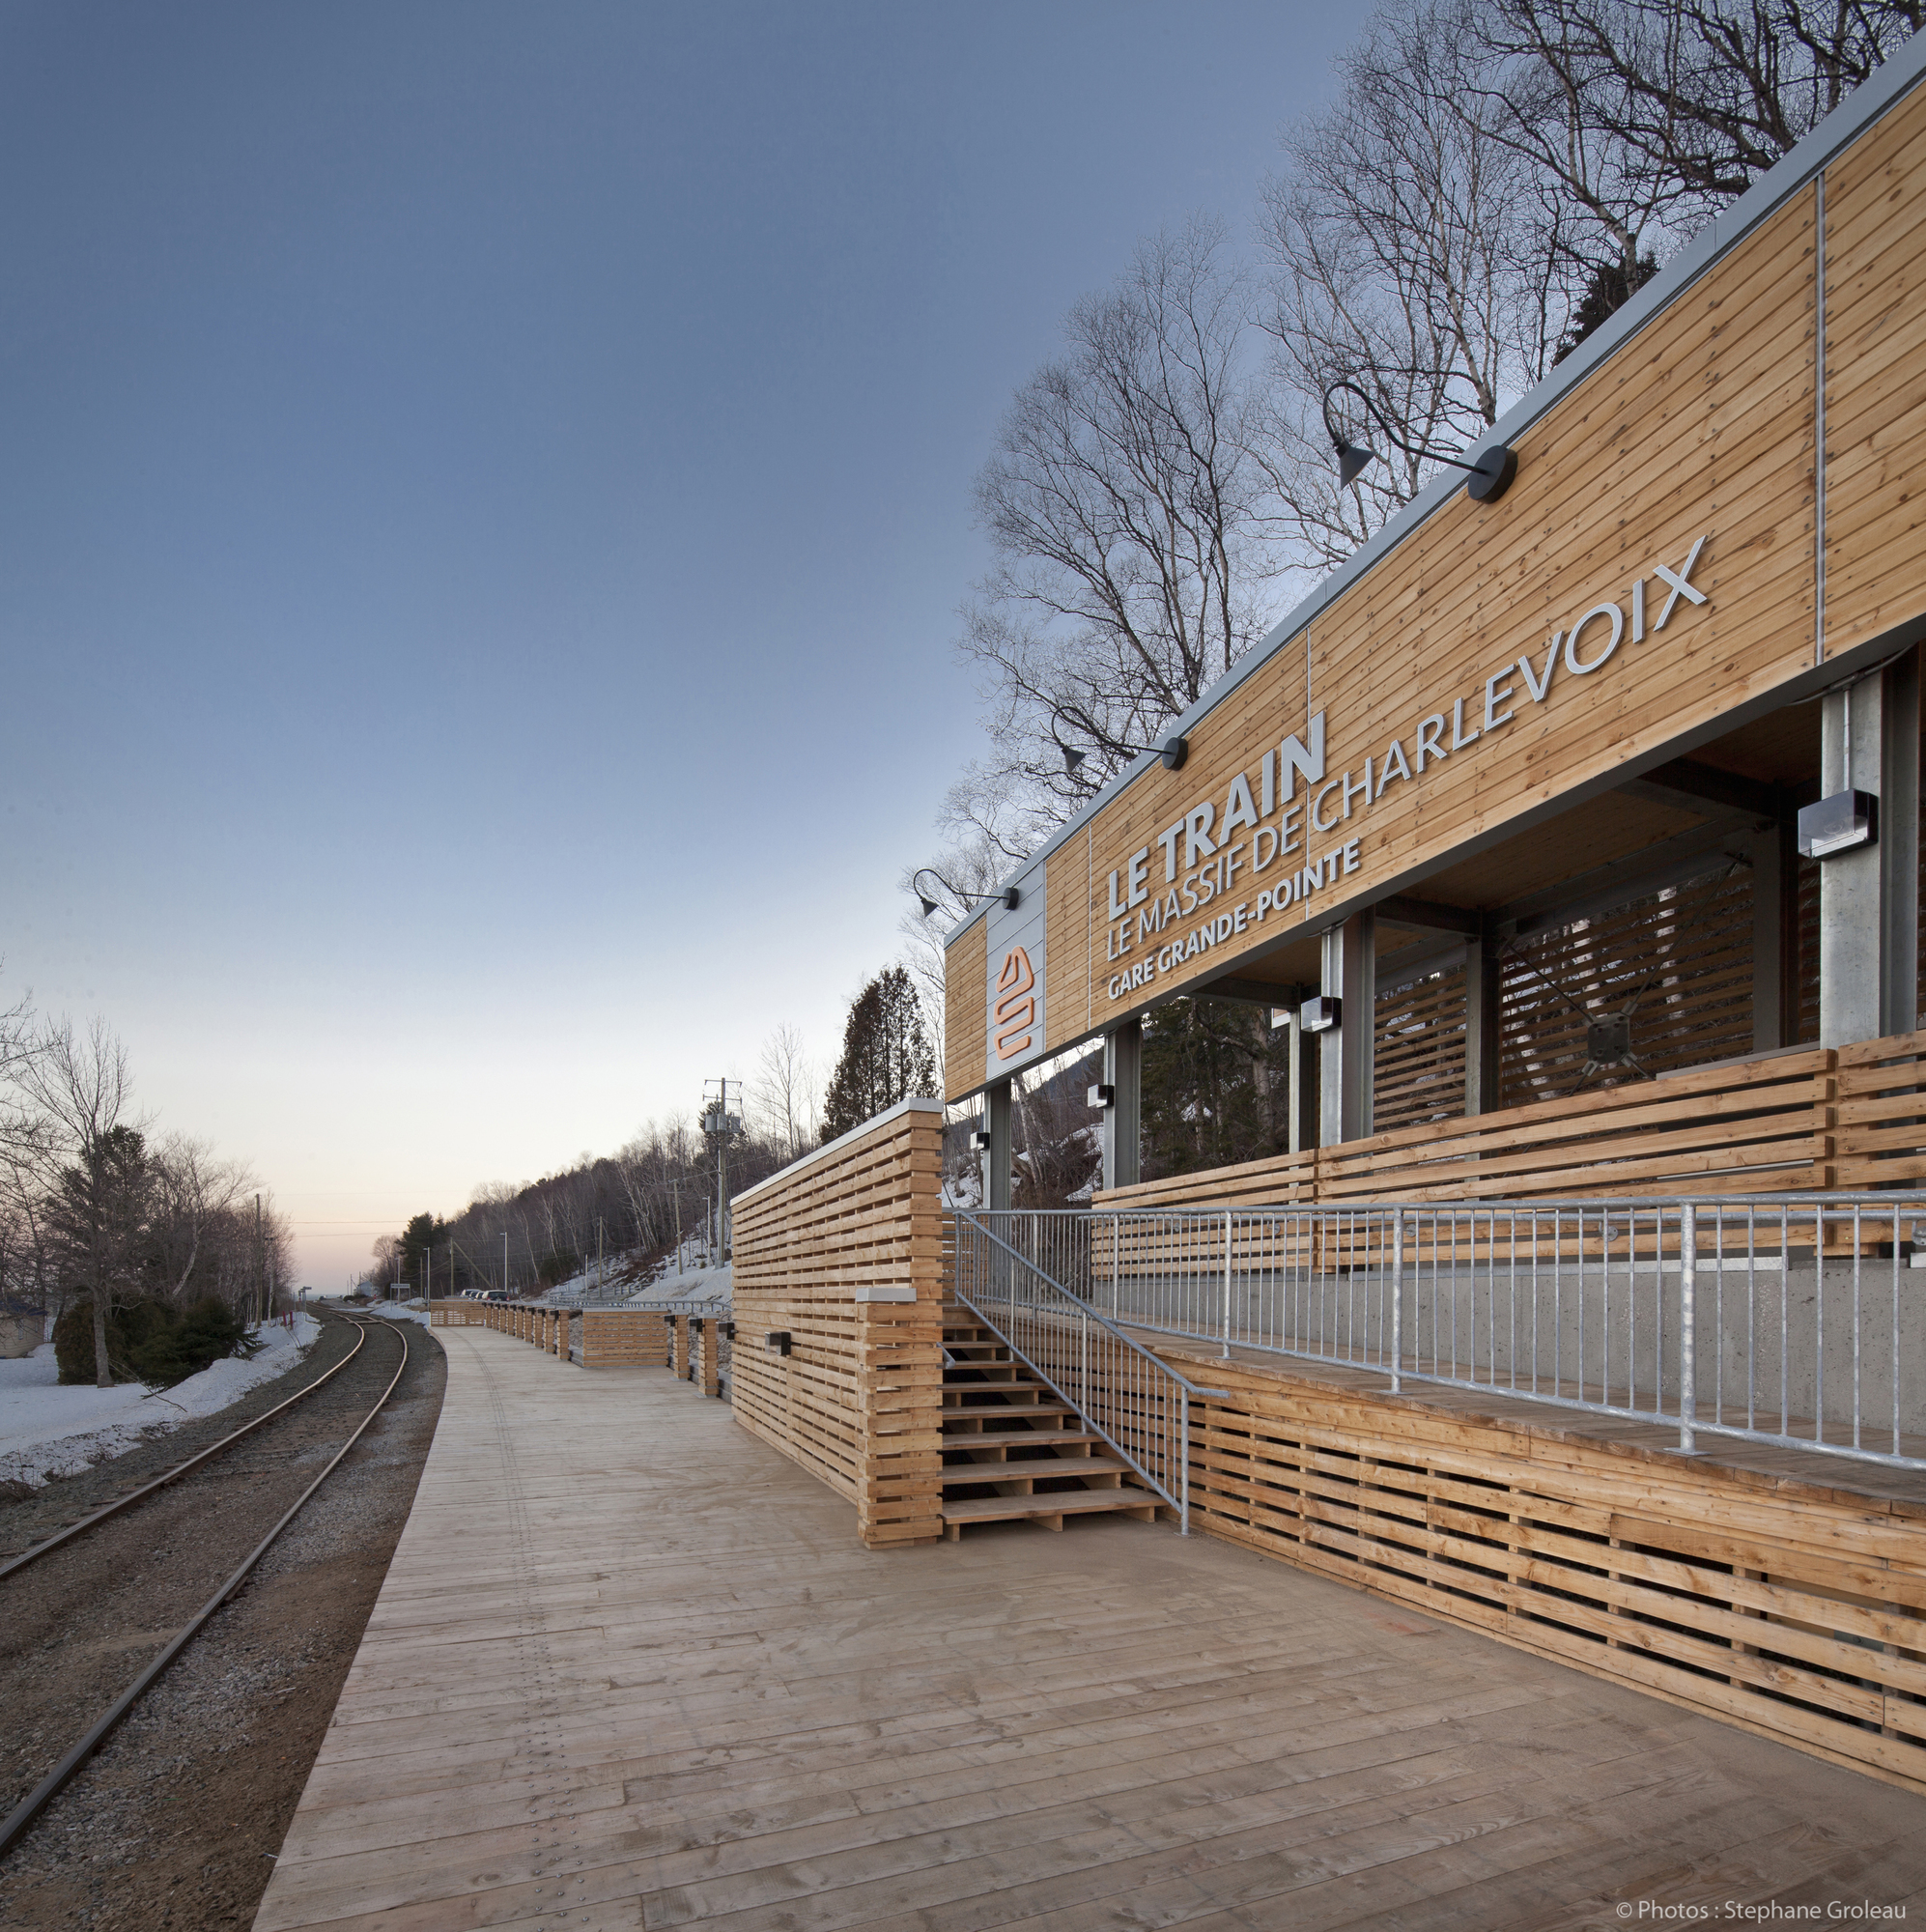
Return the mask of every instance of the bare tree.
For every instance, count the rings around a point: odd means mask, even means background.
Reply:
[[[258,1184],[244,1164],[215,1159],[211,1144],[177,1134],[168,1136],[152,1157],[155,1189],[152,1234],[167,1294],[177,1301],[185,1297],[194,1284],[197,1266],[225,1220],[235,1218],[244,1196],[257,1190]],[[219,1274],[218,1265],[209,1279]]]
[[[1488,123],[1503,110],[1468,92],[1459,0],[1408,0],[1382,12],[1341,63],[1339,98],[1286,137],[1287,168],[1265,185],[1260,240],[1272,267],[1262,322],[1277,343],[1265,454],[1283,537],[1320,564],[1340,563],[1436,470],[1415,448],[1456,453],[1486,432],[1506,405],[1544,374],[1565,307],[1555,208],[1549,215],[1531,163],[1492,136]],[[1346,490],[1338,484],[1326,424],[1326,397],[1351,440],[1375,448],[1380,458]],[[1382,429],[1388,422],[1412,448],[1400,449]]]
[[[1547,198],[1565,206],[1561,245],[1594,270],[1609,268],[1635,284],[1643,256],[1663,252],[1752,185],[1926,20],[1926,8],[1900,0],[1836,0],[1816,7],[1803,0],[1455,0],[1466,61],[1461,108],[1529,165]]]
[[[132,1198],[145,1159],[140,1128],[131,1116],[131,1081],[124,1046],[102,1021],[95,1020],[83,1037],[65,1020],[42,1026],[30,1052],[12,1068],[19,1115],[33,1117],[31,1147],[57,1210],[52,1218],[65,1237],[69,1262],[91,1298],[98,1386],[112,1387],[107,1332],[108,1306],[116,1290],[130,1287],[137,1206]]]
[[[1236,662],[1262,631],[1271,561],[1252,511],[1267,481],[1248,447],[1256,416],[1248,283],[1230,259],[1220,224],[1200,217],[1179,233],[1147,242],[1114,288],[1077,303],[1067,322],[1067,355],[1042,368],[1018,391],[977,486],[977,510],[998,560],[966,611],[961,653],[982,670],[994,753],[951,793],[948,822],[1007,857],[1020,857]],[[1065,770],[1064,747],[1087,754],[1078,771]]]
[[[784,1022],[763,1043],[756,1075],[749,1083],[749,1102],[764,1133],[782,1147],[785,1160],[792,1160],[816,1143],[816,1072],[799,1029]]]

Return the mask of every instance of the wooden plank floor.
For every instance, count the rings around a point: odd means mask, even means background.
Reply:
[[[437,1331],[450,1357],[445,1406],[412,1513],[256,1921],[257,1928],[704,1927],[966,1932],[969,1927],[1395,1927],[1536,1931],[1638,1923],[1637,1903],[1898,1903],[1926,1918],[1926,1801],[1212,1541],[1120,1520],[971,1530],[960,1544],[865,1553],[850,1508],[661,1369],[581,1370],[479,1327]]]

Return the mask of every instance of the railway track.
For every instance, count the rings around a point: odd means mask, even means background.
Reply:
[[[33,1821],[236,1591],[380,1414],[409,1365],[407,1325],[335,1316],[358,1329],[353,1348],[322,1377],[269,1411],[129,1492],[91,1512],[0,1565],[0,1708],[9,1711],[8,1744],[0,1749],[0,1803],[13,1805],[0,1828],[0,1858],[31,1828]],[[145,1649],[149,1660],[128,1682],[126,1656]]]

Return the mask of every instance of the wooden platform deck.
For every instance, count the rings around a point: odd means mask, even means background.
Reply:
[[[439,1331],[450,1360],[445,1406],[415,1506],[255,1924],[264,1932],[304,1927],[418,1932],[479,1927],[977,1928],[1400,1926],[1529,1932],[1640,1923],[1639,1902],[1704,1905],[1866,1901],[1926,1917],[1926,1800],[1218,1542],[1119,1519],[978,1529],[961,1543],[866,1552],[851,1508],[664,1370],[575,1368],[482,1328]]]

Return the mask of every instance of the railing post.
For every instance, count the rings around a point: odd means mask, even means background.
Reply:
[[[1392,1394],[1402,1393],[1402,1314],[1405,1208],[1400,1206],[1394,1208],[1392,1217],[1391,1312],[1390,1334],[1390,1384]]]
[[[1189,1536],[1188,1452],[1188,1389],[1180,1385],[1178,1390],[1179,1404],[1179,1424],[1178,1458],[1180,1535]]]
[[[1232,1211],[1227,1210],[1224,1217],[1225,1229],[1225,1242],[1223,1271],[1222,1355],[1226,1358],[1230,1356],[1232,1291]]]
[[[1695,1304],[1696,1271],[1696,1208],[1688,1201],[1681,1208],[1680,1345],[1680,1453],[1695,1454],[1696,1367]]]

